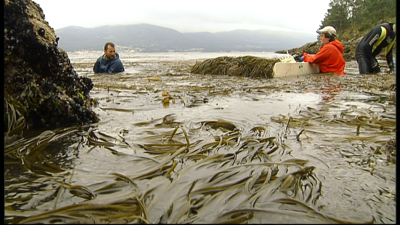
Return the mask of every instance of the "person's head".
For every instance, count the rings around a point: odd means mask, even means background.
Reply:
[[[320,35],[320,39],[322,43],[322,44],[326,44],[335,40],[336,35],[337,36],[335,28],[334,28],[331,26],[327,26],[317,31]]]
[[[112,43],[111,42],[107,42],[104,47],[104,53],[107,60],[113,59],[114,58],[116,53],[115,49],[115,45]]]

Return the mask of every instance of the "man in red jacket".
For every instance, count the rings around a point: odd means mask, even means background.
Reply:
[[[335,39],[336,35],[336,30],[331,26],[327,26],[322,29],[317,31],[320,35],[320,39],[323,45],[320,49],[318,53],[314,55],[312,54],[302,53],[301,61],[318,64],[320,71],[324,73],[331,72],[337,74],[344,75],[345,61],[343,55],[344,48],[342,43]]]

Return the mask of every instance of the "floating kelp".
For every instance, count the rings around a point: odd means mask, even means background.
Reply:
[[[74,126],[75,127],[64,128],[60,128],[53,131],[51,130],[47,130],[43,132],[38,136],[30,138],[22,138],[15,142],[9,143],[4,146],[4,156],[17,161],[22,162],[23,168],[28,171],[39,174],[56,174],[65,171],[65,169],[60,167],[56,157],[52,156],[57,153],[51,152],[53,153],[48,152],[49,147],[58,139],[65,138],[69,138],[69,136],[79,131],[78,127]]]
[[[252,79],[244,77],[201,75],[188,74],[194,64],[194,60],[186,61],[188,76],[164,76],[170,65],[154,74],[154,65],[148,75],[125,72],[124,77],[129,83],[120,82],[111,75],[90,75],[99,86],[92,92],[100,102],[96,109],[104,122],[62,130],[47,130],[36,137],[5,145],[6,158],[14,159],[5,161],[5,224],[26,223],[263,223],[394,223],[396,218],[395,165],[387,162],[395,157],[395,101],[389,88],[395,81],[395,75],[348,75],[341,77],[330,75],[300,76],[296,78]],[[184,100],[184,104],[171,104],[169,109],[163,108],[163,98]],[[146,80],[147,77],[160,77],[161,81]],[[64,170],[59,172],[54,165]]]
[[[223,75],[236,76],[240,76],[254,78],[273,78],[273,68],[276,62],[281,61],[278,59],[269,59],[252,56],[234,57],[223,56],[212,59],[208,59],[202,62],[198,62],[192,67],[191,73],[198,74]]]
[[[16,134],[21,134],[21,132],[26,126],[25,119],[26,113],[26,109],[20,102],[15,99],[13,99],[5,90],[4,95],[4,130],[4,134],[5,142],[7,142],[7,138],[12,136]]]
[[[95,147],[104,152],[110,144],[115,145],[117,153],[124,148],[131,149],[133,145],[123,145],[119,138],[98,130],[95,126],[77,127],[44,132],[39,136],[16,146],[7,146],[7,152],[14,150],[21,151],[26,145],[33,146],[30,153],[24,154],[29,160],[22,160],[31,172],[41,174],[52,188],[46,188],[54,198],[47,198],[46,202],[54,204],[54,208],[21,214],[11,206],[17,203],[36,204],[38,196],[13,197],[9,194],[6,195],[6,208],[7,222],[20,223],[139,223],[214,223],[237,222],[262,223],[268,221],[280,222],[285,217],[291,222],[348,223],[353,221],[346,221],[326,215],[318,209],[318,200],[321,195],[323,185],[315,172],[315,166],[308,165],[310,160],[290,157],[290,152],[273,137],[254,135],[254,131],[265,131],[264,127],[254,127],[247,131],[237,130],[235,124],[227,121],[203,121],[200,128],[212,133],[220,133],[219,137],[196,141],[190,140],[185,128],[181,126],[171,129],[164,142],[144,144],[150,150],[146,152],[161,160],[151,162],[135,161],[136,171],[121,169],[122,173],[112,172],[103,175],[101,182],[84,184],[81,180],[72,178],[73,174],[66,174],[59,177],[51,177],[46,171],[55,174],[54,166],[47,163],[42,166],[31,167],[29,163],[37,161],[34,157],[42,156],[38,159],[48,163],[44,156],[46,145],[58,138],[80,131],[82,137],[79,149]],[[112,154],[116,157],[121,157],[125,160],[133,155]],[[14,186],[9,184],[6,188],[6,193],[10,193]],[[29,189],[30,182],[21,186]],[[155,152],[156,146],[165,148]],[[90,150],[85,154],[96,154]],[[69,204],[72,199],[75,204]],[[219,129],[224,126],[228,129]]]

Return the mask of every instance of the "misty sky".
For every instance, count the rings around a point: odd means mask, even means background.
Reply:
[[[188,0],[106,0],[32,0],[40,5],[44,12],[46,20],[52,28],[57,29],[69,26],[80,26],[89,28],[107,25],[124,25],[145,23],[174,29],[180,32],[208,32],[229,31],[237,29],[247,29],[251,30],[262,29],[294,31],[315,34],[328,10],[330,0],[212,0],[204,0],[200,1]]]

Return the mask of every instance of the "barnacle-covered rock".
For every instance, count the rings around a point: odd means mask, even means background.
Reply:
[[[58,37],[45,19],[45,15],[39,5],[31,0],[9,0],[4,2],[4,75],[5,107],[4,132],[14,129],[24,121],[25,128],[56,127],[92,123],[99,120],[91,109],[92,101],[89,94],[93,86],[91,79],[78,76],[72,65],[66,52],[58,47]],[[73,101],[75,105],[69,105]]]

